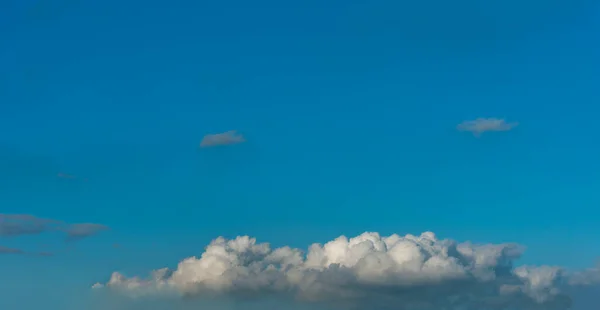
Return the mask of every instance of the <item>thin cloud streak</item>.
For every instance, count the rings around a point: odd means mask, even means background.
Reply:
[[[86,182],[89,180],[86,178],[81,178],[75,175],[64,173],[59,173],[58,172],[57,177],[61,179],[79,180]]]
[[[14,248],[7,248],[9,247],[0,246],[0,254],[24,254],[26,253],[22,250]]]
[[[0,214],[0,237],[15,237],[25,235],[35,235],[47,232],[59,231],[66,232],[68,240],[77,240],[94,235],[98,233],[110,229],[106,226],[100,224],[88,223],[68,224],[64,222],[56,220],[40,218],[26,214]]]
[[[57,177],[61,178],[70,179],[76,179],[77,177],[73,175],[64,173],[59,173],[58,172]]]
[[[476,118],[478,119],[465,121],[458,125],[457,126],[457,130],[471,132],[474,136],[478,137],[484,134],[482,133],[495,131],[496,132],[505,131],[509,131],[518,126],[518,122],[507,123],[504,119],[492,118]]]
[[[210,147],[228,145],[237,144],[242,143],[246,141],[242,134],[238,134],[236,130],[231,130],[223,133],[213,134],[208,134],[204,136],[199,146],[203,148]]]
[[[69,226],[66,230],[67,236],[67,240],[73,241],[88,237],[109,229],[109,227],[100,224],[90,223],[83,223],[79,224],[74,224]]]
[[[40,234],[47,231],[58,230],[57,226],[61,224],[59,221],[35,217],[35,216],[24,214],[0,214],[0,236],[8,237],[24,235],[31,235]]]
[[[0,246],[0,255],[5,255],[3,254],[10,255],[10,254],[17,255],[24,255],[43,256],[53,256],[54,254],[50,252],[27,252],[23,250],[15,248],[11,248],[2,246]]]

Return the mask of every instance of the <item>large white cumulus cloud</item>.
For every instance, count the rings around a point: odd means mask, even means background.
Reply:
[[[366,233],[350,239],[342,236],[323,245],[314,243],[306,252],[290,247],[272,248],[266,243],[259,243],[246,235],[229,240],[220,237],[212,241],[201,256],[187,258],[180,262],[175,270],[161,269],[154,271],[149,278],[128,278],[116,271],[105,285],[98,284],[94,287],[104,287],[135,296],[168,294],[178,296],[205,296],[223,295],[234,297],[284,296],[299,301],[323,302],[335,305],[375,308],[438,310],[436,309],[569,309],[570,299],[559,290],[568,280],[561,268],[545,266],[513,268],[513,261],[522,255],[523,248],[514,244],[485,244],[457,243],[451,240],[440,240],[430,231],[417,236],[410,235],[381,237],[378,233]]]

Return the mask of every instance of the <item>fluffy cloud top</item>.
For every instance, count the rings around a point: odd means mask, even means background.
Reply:
[[[459,131],[467,131],[472,133],[476,136],[479,136],[485,132],[494,131],[508,131],[512,129],[518,125],[518,122],[507,123],[504,119],[490,118],[478,118],[474,120],[465,121],[456,126]]]
[[[485,244],[457,243],[451,240],[440,240],[430,231],[417,236],[410,235],[381,237],[378,233],[366,233],[350,239],[342,236],[323,245],[314,243],[306,253],[291,247],[272,248],[266,243],[257,243],[255,239],[243,236],[230,240],[220,237],[212,241],[201,256],[183,259],[175,270],[163,269],[156,270],[147,278],[128,278],[116,271],[106,284],[96,284],[94,288],[106,288],[133,296],[160,295],[195,297],[222,295],[233,297],[247,297],[286,296],[296,300],[372,309],[381,308],[434,310],[443,309],[550,309],[562,310],[570,307],[570,299],[559,290],[566,282],[567,276],[561,268],[545,266],[513,268],[513,261],[520,257],[524,248],[514,244]]]
[[[240,134],[238,134],[236,130],[233,130],[222,133],[216,134],[208,134],[204,136],[200,144],[200,147],[210,147],[222,145],[227,145],[236,144],[240,143],[245,142],[245,138]]]

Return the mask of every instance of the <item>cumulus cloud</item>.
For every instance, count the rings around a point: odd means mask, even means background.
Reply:
[[[600,284],[600,262],[598,262],[594,268],[590,268],[579,272],[574,273],[570,280],[570,284],[575,285],[591,285]]]
[[[210,147],[224,145],[228,145],[241,143],[246,141],[244,137],[240,134],[238,134],[236,130],[231,130],[223,133],[213,134],[208,134],[204,136],[200,144],[200,147]]]
[[[93,235],[109,228],[103,225],[90,223],[72,224],[68,224],[61,221],[41,218],[26,214],[0,214],[0,236],[7,237],[14,237],[24,235],[32,235],[52,231],[64,231],[67,235],[67,239],[79,239]]]
[[[515,244],[484,244],[460,243],[450,240],[440,240],[430,231],[417,236],[409,235],[404,236],[394,235],[383,237],[376,233],[365,233],[353,238],[342,236],[324,244],[312,244],[306,252],[288,246],[273,248],[267,243],[259,243],[253,238],[242,236],[230,240],[220,237],[210,243],[200,257],[190,257],[182,260],[174,270],[164,268],[153,271],[148,278],[128,277],[115,271],[107,283],[93,285],[99,289],[107,289],[130,296],[152,296],[195,297],[218,296],[256,298],[272,296],[287,297],[291,300],[370,309],[390,308],[403,310],[472,309],[545,309],[564,310],[570,307],[571,299],[560,290],[568,281],[569,276],[562,268],[547,266],[536,267],[528,266],[514,268],[512,263],[522,255],[524,248]]]
[[[474,120],[465,121],[456,126],[459,131],[466,131],[471,132],[474,136],[479,136],[485,132],[496,131],[508,131],[512,129],[518,125],[518,122],[508,123],[503,119],[493,118],[478,118]]]

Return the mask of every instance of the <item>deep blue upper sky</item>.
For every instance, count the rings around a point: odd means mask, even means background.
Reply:
[[[575,268],[590,265],[598,255],[599,224],[600,126],[598,119],[600,92],[600,3],[585,0],[565,1],[407,1],[239,1],[7,1],[0,12],[0,212],[23,213],[72,222],[94,222],[110,226],[112,230],[79,243],[68,253],[60,242],[31,237],[3,241],[4,245],[36,250],[44,245],[61,255],[46,259],[1,256],[0,272],[25,278],[22,283],[0,281],[0,288],[19,296],[34,281],[41,291],[54,277],[65,278],[57,290],[87,285],[117,268],[134,273],[173,262],[199,252],[212,237],[248,234],[273,243],[303,247],[343,234],[352,235],[368,230],[385,234],[435,231],[440,237],[481,242],[519,242],[530,248],[522,262],[555,264]],[[480,117],[496,117],[520,123],[511,131],[485,133],[480,139],[456,130],[456,124]],[[198,147],[203,135],[237,129],[248,141],[238,145],[204,149]],[[58,172],[89,178],[87,182],[57,178]]]

